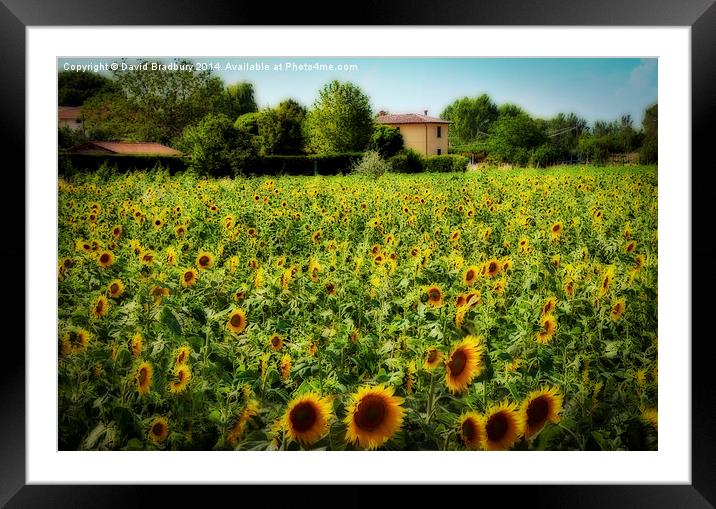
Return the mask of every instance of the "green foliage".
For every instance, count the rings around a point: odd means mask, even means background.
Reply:
[[[274,154],[278,155],[301,154],[305,143],[302,127],[306,114],[306,109],[293,99],[290,99],[282,102],[275,108],[263,110],[257,118],[258,140],[260,154],[265,155]]]
[[[212,75],[210,71],[188,70],[153,70],[149,68],[140,72],[130,69],[122,70],[121,66],[113,73],[117,91],[93,96],[84,106],[85,127],[91,139],[106,139],[136,141],[153,141],[170,144],[179,137],[186,127],[195,123],[208,114],[220,110],[224,99],[224,87],[221,79]],[[182,60],[176,63],[181,65],[190,63]]]
[[[483,94],[475,98],[464,97],[455,101],[446,107],[441,114],[441,118],[454,122],[450,126],[450,142],[456,144],[467,144],[472,143],[481,137],[486,135],[491,125],[498,118],[498,111],[497,107],[491,100],[487,94]]]
[[[101,170],[108,174],[119,173],[156,168],[165,168],[173,174],[187,169],[187,162],[186,158],[174,156],[162,156],[134,154],[130,155],[118,154],[81,154],[61,153],[58,157],[59,175],[70,175],[76,173],[96,173]]]
[[[186,128],[177,144],[180,149],[191,158],[191,168],[201,175],[231,175],[238,171],[241,158],[249,156],[253,153],[253,147],[249,138],[242,132],[234,127],[234,123],[224,114],[208,114],[198,124]]]
[[[367,147],[373,130],[373,118],[369,99],[360,88],[349,82],[344,83],[334,80],[323,87],[319,94],[319,99],[314,103],[313,108],[308,112],[304,126],[309,150],[319,154],[361,151]]]
[[[442,173],[451,172],[462,172],[466,171],[469,160],[468,158],[460,155],[452,154],[445,155],[434,155],[426,157],[425,167],[425,171],[430,172]]]
[[[520,113],[514,115],[508,114],[499,118],[491,126],[487,145],[490,155],[500,162],[506,162],[525,166],[529,160],[529,151],[545,142],[547,138],[536,121],[526,114]]]
[[[530,154],[529,162],[530,166],[543,168],[557,161],[563,154],[559,149],[550,144],[546,143],[533,149]]]
[[[66,126],[62,126],[58,128],[58,149],[66,149],[85,142],[86,140],[84,135],[81,130],[75,130],[70,128]]]
[[[238,170],[245,175],[261,176],[292,175],[331,175],[348,173],[355,162],[362,158],[363,153],[342,153],[344,154],[304,155],[271,155],[243,157],[238,162]]]
[[[658,105],[654,104],[645,110],[643,122],[644,134],[643,144],[640,150],[640,161],[642,164],[655,163],[658,161]]]
[[[369,150],[371,151],[366,151],[362,158],[354,164],[350,172],[355,175],[366,176],[376,178],[390,171],[391,167],[389,163],[385,161],[377,151]]]
[[[58,74],[58,105],[65,106],[81,106],[90,98],[100,94],[114,91],[116,87],[113,81],[102,75],[92,72],[60,71]]]
[[[419,173],[424,171],[425,161],[421,154],[412,149],[405,148],[387,160],[391,167],[391,171],[395,173]]]
[[[235,119],[244,114],[259,111],[255,101],[253,84],[249,82],[240,82],[227,86],[224,91],[223,96],[222,112],[227,115],[230,119]]]
[[[383,158],[389,158],[397,154],[404,146],[404,141],[399,129],[391,126],[379,124],[374,126],[369,146],[370,149],[378,152]]]

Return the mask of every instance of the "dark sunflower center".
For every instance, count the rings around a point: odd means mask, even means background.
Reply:
[[[187,282],[191,281],[193,278],[193,273],[189,271],[184,274],[184,280]]]
[[[461,432],[462,430],[462,435],[467,442],[472,441],[476,434],[476,428],[472,419],[467,419],[462,423]]]
[[[104,308],[103,300],[102,302],[101,300],[97,302],[96,307],[95,309],[98,314],[102,312]]]
[[[161,222],[160,220],[156,220],[155,223],[155,225],[159,226],[160,224],[161,226]]]
[[[385,401],[381,397],[374,395],[367,395],[358,406],[354,419],[359,428],[368,431],[372,431],[379,427],[384,421],[387,409]]]
[[[456,305],[459,307],[464,305],[465,303],[465,297],[461,295],[457,298]]]
[[[439,301],[441,296],[440,290],[436,289],[430,289],[428,295],[430,300],[433,301]]]
[[[162,423],[155,423],[152,428],[152,432],[154,435],[158,437],[162,436],[162,435],[164,431],[164,427]]]
[[[475,274],[474,270],[470,269],[467,273],[466,275],[466,279],[469,281],[470,281],[475,278]]]
[[[452,376],[455,377],[459,376],[464,370],[466,366],[467,362],[467,357],[466,353],[462,350],[457,350],[452,356],[448,363],[448,367]]]
[[[178,356],[176,360],[176,363],[179,364],[183,363],[184,360],[186,355],[185,352],[181,352]]]
[[[613,313],[613,314],[617,314],[617,315],[621,313],[621,304],[617,304],[614,306]]]
[[[199,263],[200,265],[204,266],[208,265],[209,261],[209,257],[205,255],[200,258]]]
[[[326,292],[330,294],[331,293],[333,293],[334,289],[334,285],[330,283],[326,285]]]
[[[427,361],[430,363],[434,362],[436,360],[438,352],[436,351],[438,350],[431,350],[428,352]]]
[[[240,315],[236,314],[231,317],[231,318],[230,322],[233,327],[238,327],[240,326],[242,322],[242,318]]]
[[[120,231],[118,228],[115,228],[113,231],[113,232],[115,236],[119,235]]]
[[[100,262],[102,263],[106,263],[108,262],[110,258],[108,254],[102,254],[100,258]]]
[[[544,313],[548,313],[552,308],[552,303],[551,301],[547,303],[544,308]]]
[[[181,369],[178,373],[178,378],[180,383],[184,381],[185,375],[184,371],[182,370]]]
[[[314,405],[309,402],[302,402],[293,407],[289,415],[289,419],[294,430],[298,432],[305,432],[312,428],[316,422],[318,417]]]
[[[116,294],[119,290],[119,287],[117,283],[113,283],[110,287],[110,291],[112,294]]]
[[[549,412],[549,404],[547,400],[544,396],[540,396],[529,403],[527,410],[527,422],[529,426],[534,426],[539,425],[545,421]]]
[[[139,374],[138,379],[140,384],[144,384],[147,378],[147,369],[145,368],[141,368],[139,372]]]
[[[509,424],[507,416],[502,411],[489,418],[486,427],[487,436],[490,441],[500,441],[505,435],[509,428]]]
[[[272,346],[277,347],[279,346],[280,340],[278,337],[274,336],[271,341],[272,345]]]
[[[497,264],[494,262],[492,262],[489,264],[488,271],[491,273],[496,271],[497,269]]]
[[[554,232],[558,232],[560,229],[560,225],[556,224],[557,225],[554,225],[552,229]]]

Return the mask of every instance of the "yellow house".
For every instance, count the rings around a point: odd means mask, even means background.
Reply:
[[[387,114],[381,111],[376,119],[376,123],[388,125],[399,129],[402,135],[405,147],[410,148],[426,156],[431,155],[444,155],[448,153],[448,132],[450,121],[428,116],[426,109],[423,115],[417,114]]]

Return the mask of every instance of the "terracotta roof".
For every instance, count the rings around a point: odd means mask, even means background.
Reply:
[[[81,107],[63,106],[58,106],[58,115],[60,120],[76,120],[80,115],[81,111]]]
[[[86,153],[107,152],[117,154],[136,154],[156,155],[179,156],[183,153],[174,149],[158,143],[146,142],[117,142],[91,141],[71,148],[69,152],[78,153]]]
[[[381,124],[414,124],[431,123],[450,124],[452,122],[425,115],[410,113],[412,114],[393,114],[379,115],[375,121]]]

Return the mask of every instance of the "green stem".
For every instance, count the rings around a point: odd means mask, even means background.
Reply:
[[[434,408],[434,369],[431,373],[430,386],[428,401],[426,421],[426,425],[429,424],[431,419]]]

